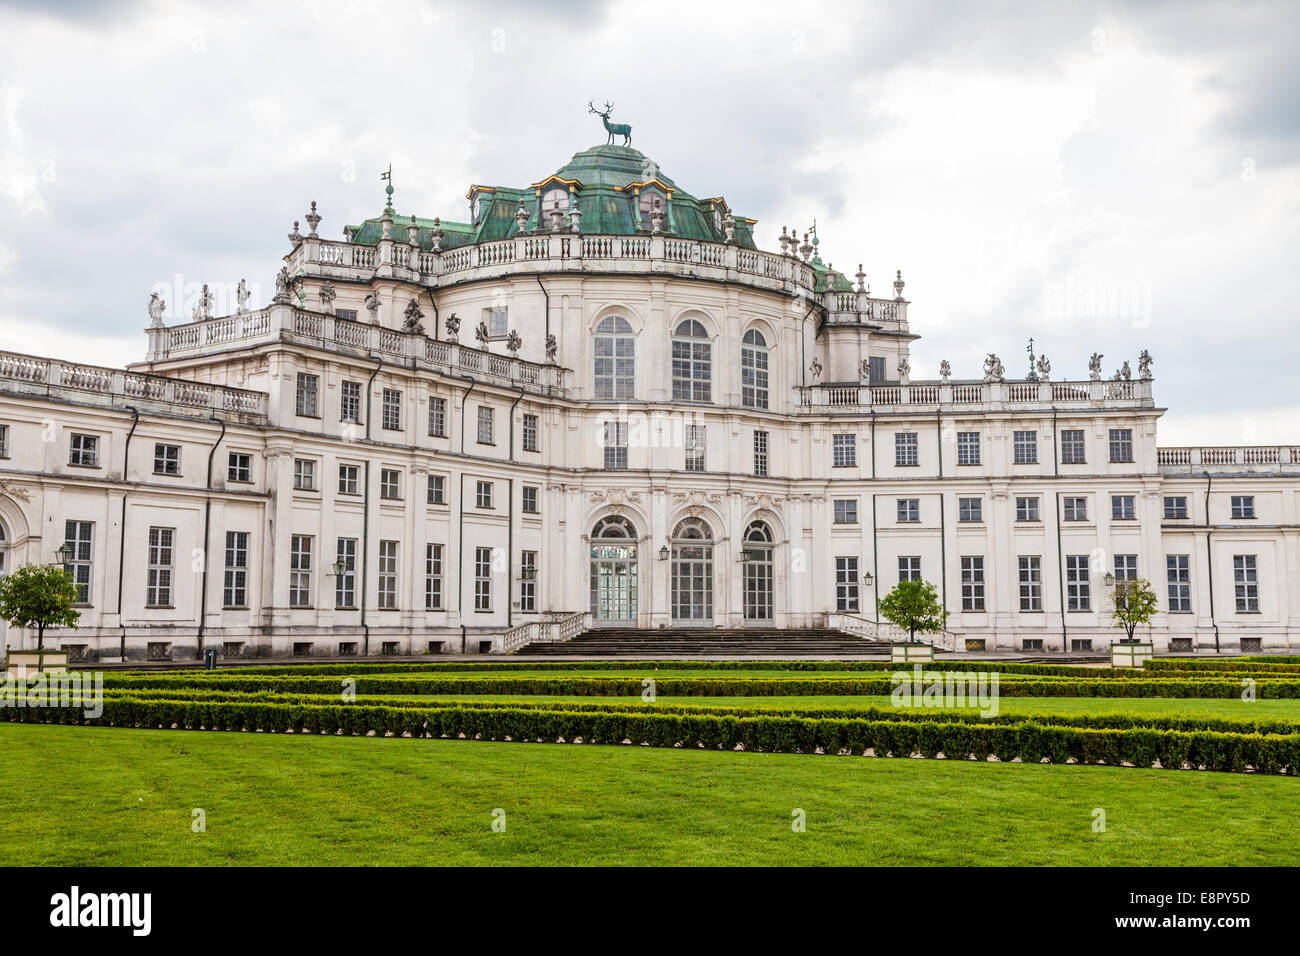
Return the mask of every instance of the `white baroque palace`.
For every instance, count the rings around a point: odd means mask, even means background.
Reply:
[[[978,379],[911,379],[909,310],[901,274],[881,297],[822,262],[815,238],[782,231],[779,252],[756,249],[752,221],[732,213],[724,199],[691,197],[634,148],[601,145],[528,188],[471,187],[467,223],[398,215],[391,204],[335,242],[318,236],[316,204],[292,233],[272,304],[250,312],[242,282],[233,314],[217,317],[206,286],[188,323],[164,325],[162,300],[151,301],[147,359],[125,371],[0,352],[0,561],[68,564],[80,588],[81,626],[46,635],[81,659],[192,659],[208,647],[228,656],[381,654],[514,649],[528,640],[563,638],[585,627],[835,627],[875,634],[875,600],[903,577],[924,577],[942,594],[959,648],[1073,652],[1110,643],[1106,589],[1118,576],[1149,578],[1161,596],[1150,634],[1158,648],[1236,650],[1300,645],[1300,447],[1159,448],[1149,358],[1104,379],[1095,355],[1089,381],[1055,381],[1044,358],[1031,378],[1011,380],[993,355]],[[32,648],[35,635],[8,630],[6,644]]]

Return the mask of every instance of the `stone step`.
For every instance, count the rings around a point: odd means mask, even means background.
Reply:
[[[586,631],[563,643],[534,643],[521,648],[518,653],[547,656],[568,656],[653,657],[657,655],[725,654],[731,656],[777,656],[794,654],[843,655],[888,654],[889,642],[863,640],[836,630],[816,628],[781,630],[770,628],[670,628],[647,630],[624,628],[599,628]]]

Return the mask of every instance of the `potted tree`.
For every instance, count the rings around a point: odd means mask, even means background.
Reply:
[[[1118,643],[1112,642],[1112,666],[1138,667],[1153,656],[1153,644],[1149,642],[1138,642],[1133,636],[1138,625],[1149,624],[1158,609],[1158,598],[1148,580],[1137,578],[1116,580],[1111,595],[1111,618],[1113,623],[1125,632],[1125,637]]]
[[[7,655],[6,666],[9,676],[24,677],[29,667],[34,665],[38,673],[47,670],[62,672],[67,670],[68,656],[66,652],[45,650],[43,644],[44,630],[52,626],[75,627],[80,615],[73,606],[77,593],[72,575],[60,566],[27,564],[0,578],[0,618],[15,627],[37,629],[37,651],[10,651]]]
[[[891,642],[891,659],[896,660],[933,660],[933,645],[919,643],[917,634],[938,633],[944,629],[948,613],[942,606],[934,586],[922,580],[900,581],[888,594],[878,600],[879,614],[909,634],[906,643]]]

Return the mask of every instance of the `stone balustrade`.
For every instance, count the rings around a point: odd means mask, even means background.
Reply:
[[[446,340],[435,340],[420,332],[409,333],[280,304],[255,313],[211,319],[159,329],[151,329],[150,362],[201,355],[228,344],[246,347],[284,341],[367,357],[380,356],[395,364],[429,368],[458,376],[469,375],[487,381],[549,395],[564,395],[566,369],[553,364],[540,364]]]
[[[264,421],[266,412],[265,395],[261,392],[126,370],[79,364],[9,352],[0,352],[0,390],[103,405],[133,405],[142,409],[194,417],[216,416],[252,423]]]
[[[363,282],[377,276],[402,279],[431,288],[443,288],[473,280],[524,273],[579,271],[592,274],[667,274],[731,282],[808,299],[822,306],[832,324],[869,323],[906,329],[907,301],[875,298],[856,291],[818,291],[816,270],[809,263],[794,256],[741,248],[733,244],[684,239],[663,235],[593,235],[566,233],[532,233],[501,240],[458,246],[435,252],[393,238],[381,240],[374,246],[304,236],[287,258],[289,274]]]
[[[1093,405],[1108,407],[1154,408],[1151,379],[1122,381],[1038,382],[932,382],[888,383],[874,386],[850,384],[822,384],[800,387],[800,409],[804,414],[859,413],[882,408],[918,407],[929,410],[950,408],[955,411],[964,408],[973,413],[1010,405],[1039,407]]]
[[[1157,449],[1157,462],[1162,473],[1172,475],[1251,473],[1300,474],[1300,446],[1203,446],[1199,447],[1165,447]]]

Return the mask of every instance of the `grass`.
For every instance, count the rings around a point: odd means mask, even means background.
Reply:
[[[745,864],[1294,865],[1300,858],[1300,833],[1291,824],[1297,783],[1285,777],[1111,768],[379,738],[341,738],[0,724],[0,865],[612,864]],[[193,808],[206,811],[207,832],[191,832]],[[792,811],[807,811],[807,831],[791,832]],[[1106,832],[1092,832],[1094,807],[1106,811]],[[492,832],[492,811],[505,810],[506,831]]]
[[[1300,699],[1268,699],[1245,702],[1235,699],[1161,698],[1063,698],[999,697],[999,713],[1066,714],[1111,714],[1211,716],[1240,719],[1265,718],[1292,719],[1300,723]],[[817,708],[865,709],[872,707],[894,709],[889,696],[844,696],[826,695],[765,697],[701,696],[671,697],[659,694],[658,703],[686,706],[722,706],[780,710],[803,710]],[[579,702],[589,705],[600,702],[641,703],[641,696],[487,695],[460,695],[439,693],[428,697],[430,701],[464,701]],[[358,701],[381,701],[390,696],[405,699],[419,699],[410,695],[368,695],[358,695]]]

